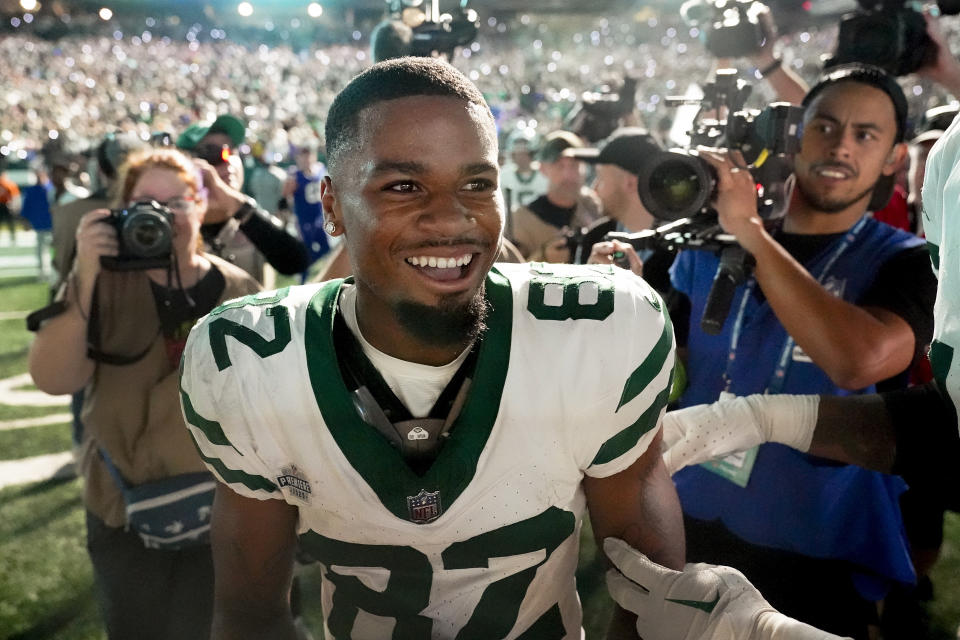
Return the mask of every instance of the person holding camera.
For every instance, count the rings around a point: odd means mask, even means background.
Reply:
[[[201,251],[200,229],[209,201],[225,198],[214,182],[207,191],[192,160],[172,149],[156,149],[134,153],[120,172],[117,210],[97,209],[82,216],[76,234],[76,258],[57,296],[59,304],[39,328],[29,356],[29,369],[37,388],[55,395],[85,390],[82,414],[84,431],[78,466],[84,481],[88,547],[99,601],[109,638],[205,639],[209,636],[213,591],[213,570],[209,544],[200,544],[175,551],[147,548],[137,533],[129,529],[120,480],[132,486],[206,469],[186,430],[178,399],[178,365],[187,335],[195,321],[225,300],[259,291],[258,283],[237,267]],[[168,254],[145,258],[140,252],[168,242]],[[119,473],[120,479],[113,477],[109,464]]]
[[[194,124],[187,128],[176,141],[177,148],[191,153],[201,164],[206,185],[220,178],[226,187],[216,190],[222,197],[210,202],[202,229],[202,237],[209,251],[241,267],[259,282],[264,284],[266,275],[264,268],[267,263],[281,274],[292,275],[304,272],[310,265],[309,253],[304,243],[279,220],[257,205],[254,199],[243,194],[244,170],[238,149],[245,139],[246,126],[240,119],[225,113],[209,124]]]
[[[600,202],[594,193],[584,185],[584,169],[581,162],[572,156],[572,152],[576,149],[585,147],[583,140],[573,132],[558,130],[547,135],[539,151],[540,170],[550,183],[547,191],[528,204],[515,209],[512,218],[512,235],[510,239],[527,261],[540,261],[556,263],[570,262],[567,231],[588,226],[600,217]]]
[[[682,251],[672,267],[672,285],[692,303],[690,318],[673,318],[690,326],[685,355],[689,384],[680,405],[707,404],[722,396],[761,393],[819,393],[845,395],[872,391],[874,384],[903,372],[930,340],[935,283],[920,239],[875,221],[866,215],[874,193],[886,187],[905,155],[906,100],[895,80],[878,68],[853,64],[829,69],[805,97],[803,144],[793,163],[796,186],[781,228],[770,233],[757,213],[757,187],[740,154],[702,148],[701,154],[717,171],[716,209],[723,229],[734,236],[755,262],[752,276],[734,292],[731,313],[718,335],[707,335],[695,320],[703,313],[719,259],[705,252]],[[794,617],[834,633],[863,638],[876,619],[875,601],[882,599],[890,583],[914,581],[897,498],[905,487],[899,478],[826,462],[771,443],[720,464],[686,469],[674,476],[685,512],[689,560],[729,564],[743,571],[775,607]]]

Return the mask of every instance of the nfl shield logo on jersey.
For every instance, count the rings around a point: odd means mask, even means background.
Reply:
[[[434,492],[428,492],[423,488],[416,496],[407,496],[407,503],[411,521],[417,524],[425,524],[434,520],[440,516],[442,512],[439,490]]]

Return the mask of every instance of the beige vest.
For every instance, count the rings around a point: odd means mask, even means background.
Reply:
[[[87,508],[111,526],[122,527],[126,522],[122,495],[99,454],[98,446],[106,450],[123,477],[133,485],[178,474],[205,470],[183,420],[179,403],[178,370],[169,362],[148,278],[143,271],[119,272],[103,271],[99,280],[101,351],[113,354],[137,354],[150,344],[147,354],[134,364],[121,366],[98,363],[85,392],[85,400],[81,415],[84,426],[84,437],[80,454],[80,471],[85,480],[84,502]],[[243,271],[219,258],[206,254],[213,267],[222,273],[226,282],[220,302],[259,291],[259,285]]]

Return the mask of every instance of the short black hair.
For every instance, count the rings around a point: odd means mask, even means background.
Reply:
[[[419,57],[403,57],[377,63],[354,78],[335,98],[329,110],[325,126],[327,164],[332,173],[344,154],[352,148],[360,137],[359,127],[361,111],[366,108],[384,101],[414,96],[442,96],[458,98],[483,108],[493,121],[493,116],[482,94],[476,86],[459,71],[447,62],[435,58]]]

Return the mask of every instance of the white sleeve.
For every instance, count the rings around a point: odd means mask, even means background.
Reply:
[[[591,458],[584,472],[591,477],[608,477],[626,469],[645,452],[656,435],[669,398],[672,383],[675,358],[675,343],[672,324],[663,302],[655,291],[639,278],[622,269],[616,269],[616,304],[614,321],[603,329],[606,339],[597,343],[606,344],[615,357],[613,367],[595,374],[604,380],[608,391],[586,420],[584,428],[588,435]]]
[[[188,338],[181,363],[180,389],[181,405],[187,426],[203,460],[212,473],[222,482],[241,495],[258,499],[284,498],[274,482],[269,468],[257,455],[254,425],[248,423],[242,399],[244,388],[239,367],[219,368],[209,339],[212,316],[207,316],[194,327]],[[244,323],[244,310],[232,309],[225,319]]]

